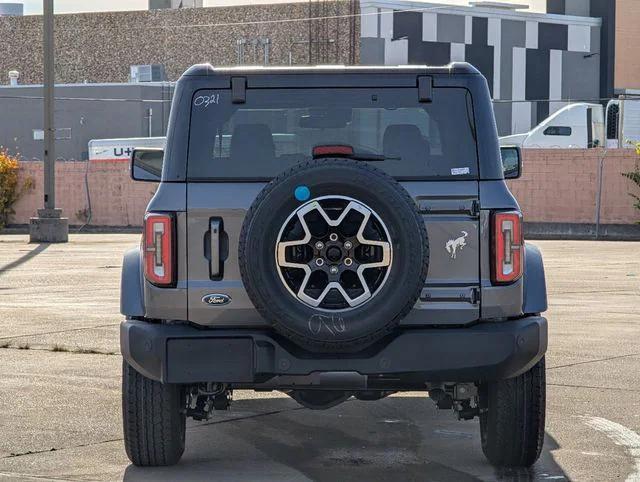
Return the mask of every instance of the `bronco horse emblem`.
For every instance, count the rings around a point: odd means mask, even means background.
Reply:
[[[451,256],[451,259],[456,259],[457,250],[462,248],[467,245],[465,240],[468,235],[467,231],[460,231],[463,235],[455,239],[450,240],[446,243],[445,247],[447,251]]]

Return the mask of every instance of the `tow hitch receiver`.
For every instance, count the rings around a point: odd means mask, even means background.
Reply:
[[[429,389],[429,396],[435,403],[438,409],[451,409],[456,413],[459,420],[471,420],[480,413],[478,398],[478,389],[476,385],[471,383],[460,383],[458,384],[445,384]]]
[[[210,419],[214,410],[228,410],[231,404],[233,396],[233,392],[226,384],[212,383],[204,383],[192,387],[188,395],[187,401],[186,416],[192,418],[197,421],[205,421]]]

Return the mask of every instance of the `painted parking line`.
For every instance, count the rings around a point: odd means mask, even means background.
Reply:
[[[634,464],[634,469],[632,473],[628,475],[626,482],[640,482],[640,435],[628,428],[622,425],[600,417],[583,417],[586,424],[592,428],[605,434],[618,445],[624,447],[633,460]]]

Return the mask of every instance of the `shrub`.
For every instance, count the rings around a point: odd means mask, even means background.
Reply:
[[[622,175],[633,182],[636,186],[640,188],[640,169],[637,163],[634,171],[622,173]],[[634,200],[634,204],[633,204],[636,209],[640,210],[640,196],[633,193],[628,193]],[[627,143],[635,147],[637,153],[640,157],[640,142],[636,142],[628,140],[627,139]]]
[[[10,215],[14,214],[13,206],[17,200],[21,197],[24,192],[33,187],[33,179],[27,179],[21,185],[18,174],[19,170],[19,166],[17,158],[10,155],[6,149],[0,147],[0,229],[4,228],[8,222]]]

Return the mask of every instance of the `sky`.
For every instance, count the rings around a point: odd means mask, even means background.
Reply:
[[[55,9],[56,13],[66,13],[100,11],[147,10],[149,0],[55,0]],[[204,5],[209,6],[268,3],[279,3],[290,2],[290,0],[205,0]],[[25,7],[25,14],[42,14],[42,0],[21,0]],[[546,0],[508,0],[513,3],[524,4],[529,4],[532,11],[545,12],[545,8]],[[433,3],[441,3],[463,5],[467,5],[469,0],[428,0]],[[10,0],[10,1],[20,3],[20,0]],[[1,4],[4,0],[0,0]]]

